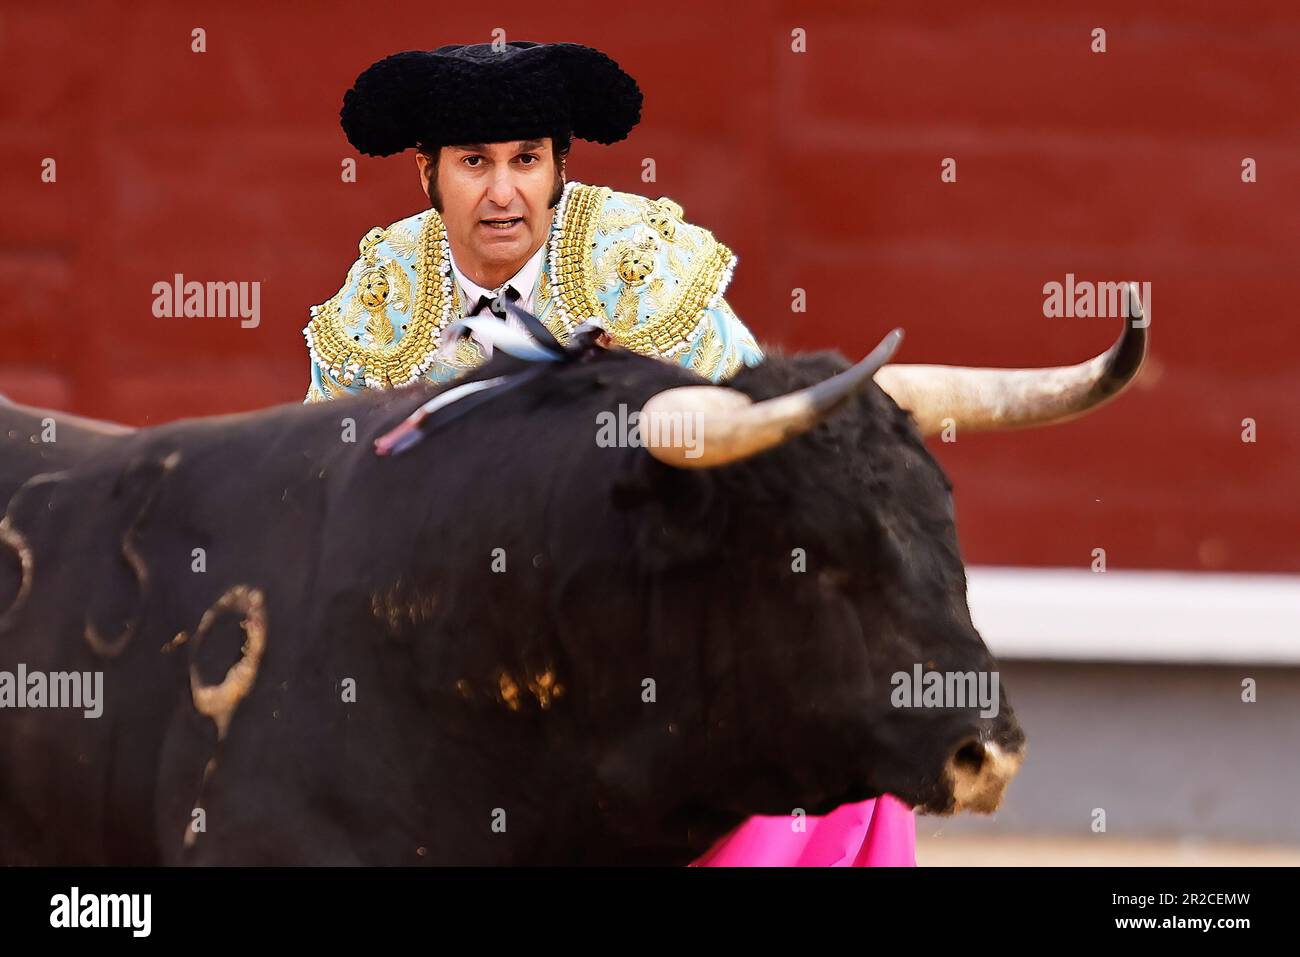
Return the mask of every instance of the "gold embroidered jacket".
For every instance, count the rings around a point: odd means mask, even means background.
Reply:
[[[706,229],[683,222],[681,207],[665,197],[656,200],[603,187],[569,182],[554,215],[546,253],[533,295],[534,313],[562,343],[582,322],[597,321],[624,347],[682,364],[717,382],[730,376],[744,364],[755,365],[763,358],[756,341],[723,298],[736,257]],[[368,387],[392,388],[424,379],[442,382],[483,361],[477,346],[465,339],[452,355],[440,355],[442,331],[467,310],[453,273],[442,219],[430,208],[385,228],[375,227],[360,241],[360,253],[336,296],[313,308],[304,332],[311,358],[311,381],[305,401],[321,401]]]

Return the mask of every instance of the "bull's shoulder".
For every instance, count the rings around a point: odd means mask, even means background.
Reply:
[[[385,388],[404,384],[442,370],[436,354],[441,331],[451,319],[454,306],[450,284],[446,281],[448,260],[444,225],[436,210],[427,209],[389,225],[370,229],[358,243],[358,254],[337,294],[310,309],[310,319],[303,331],[313,362],[322,370],[322,382]]]
[[[737,257],[707,229],[685,221],[683,207],[667,197],[651,198],[606,187],[575,185],[566,195],[557,284],[569,313],[600,318],[619,343],[640,353],[671,357],[690,347],[710,307],[717,305],[729,281]]]

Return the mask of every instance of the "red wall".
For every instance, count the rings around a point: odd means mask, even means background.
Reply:
[[[1073,272],[1079,279],[1151,281],[1154,355],[1130,395],[1086,420],[1044,431],[964,438],[934,448],[956,482],[960,530],[971,562],[1087,566],[1092,548],[1106,548],[1110,566],[1300,572],[1300,344],[1296,239],[1300,193],[1300,7],[1293,3],[1087,4],[1075,12],[1044,3],[599,4],[546,1],[456,13],[434,3],[336,4],[6,3],[0,12],[0,159],[5,214],[0,224],[0,391],[22,401],[142,424],[302,399],[308,378],[301,331],[309,306],[336,292],[364,231],[420,209],[413,158],[360,159],[358,183],[340,182],[340,160],[352,154],[336,123],[342,94],[360,69],[390,51],[487,40],[497,26],[511,39],[570,40],[604,48],[638,78],[647,96],[643,125],[612,149],[577,143],[569,168],[580,180],[674,198],[740,256],[729,300],[766,342],[860,354],[896,323],[908,329],[902,361],[1041,366],[1100,352],[1117,332],[1117,320],[1043,318],[1042,285]],[[188,279],[262,282],[261,326],[242,330],[235,319],[155,319],[151,286],[179,271]],[[1109,53],[1091,54],[1089,30],[1107,28]],[[940,183],[940,160],[957,158],[958,182]],[[190,29],[206,28],[208,53],[190,52]],[[1258,420],[1258,443],[1240,442],[1241,419]],[[1242,184],[1240,161],[1255,157],[1260,181]],[[40,182],[42,158],[57,159],[58,183]],[[807,289],[808,312],[791,313],[791,288]],[[806,29],[808,53],[790,52],[792,28]],[[656,159],[657,183],[640,182],[641,159]]]

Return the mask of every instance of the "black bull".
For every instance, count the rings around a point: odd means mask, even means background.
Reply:
[[[978,707],[904,708],[891,705],[891,674],[925,670],[988,673],[996,668],[968,615],[948,482],[906,415],[873,384],[811,432],[749,460],[711,470],[673,470],[638,448],[597,445],[597,415],[700,380],[670,364],[614,349],[592,361],[562,365],[448,423],[402,456],[376,457],[371,444],[437,389],[430,385],[116,433],[66,415],[0,404],[0,671],[103,672],[102,717],[72,707],[0,710],[0,863],[350,863],[687,862],[750,814],[817,813],[888,792],[929,811],[992,810],[1024,740],[1003,693],[996,718],[980,717]],[[774,357],[729,383],[758,400],[801,388],[846,368],[837,355]],[[471,380],[522,366],[500,353]]]

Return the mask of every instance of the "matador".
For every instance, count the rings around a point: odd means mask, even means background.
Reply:
[[[723,297],[737,257],[708,230],[687,222],[680,204],[567,179],[566,160],[573,137],[607,145],[624,139],[640,120],[643,97],[637,83],[607,55],[579,44],[518,42],[451,46],[391,55],[365,70],[345,96],[341,119],[348,140],[362,154],[384,157],[414,148],[421,184],[432,206],[383,228],[376,225],[360,240],[358,256],[337,294],[314,308],[304,332],[312,362],[307,401],[320,401],[369,387],[390,388],[422,380],[444,382],[489,357],[492,343],[467,337],[443,349],[442,333],[459,318],[484,313],[516,326],[502,300],[503,296],[536,315],[562,344],[583,323],[597,323],[617,345],[687,366],[715,382],[762,360],[762,349]]]

